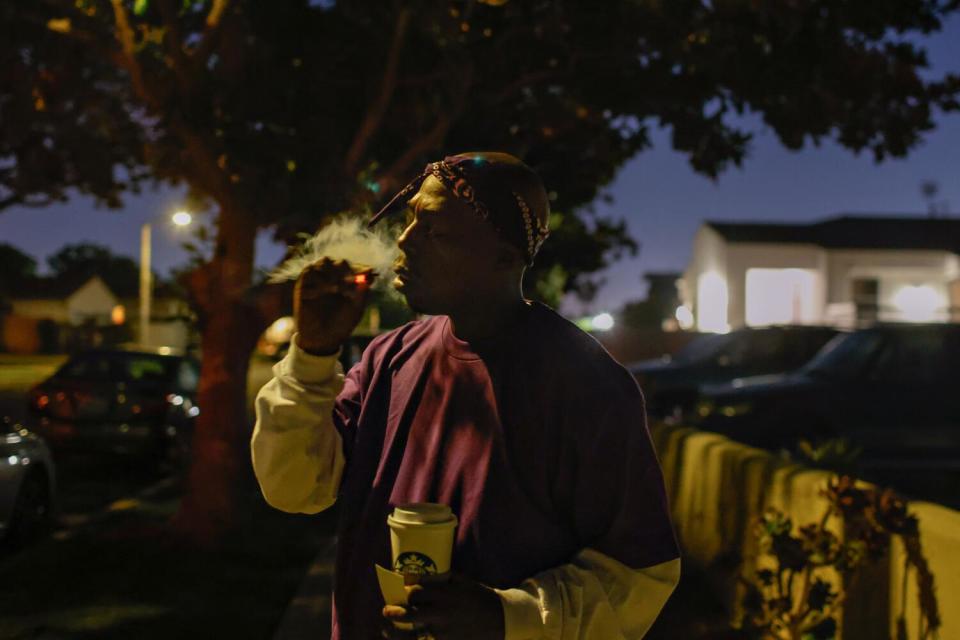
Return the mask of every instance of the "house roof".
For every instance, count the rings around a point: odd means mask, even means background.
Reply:
[[[11,292],[10,298],[22,300],[64,300],[98,276],[84,275],[55,278],[49,277],[38,277],[22,283]]]
[[[916,216],[865,216],[845,214],[818,222],[801,224],[775,223],[751,223],[707,221],[707,225],[715,230],[728,242],[739,243],[777,243],[812,244],[827,248],[870,249],[920,249],[949,251],[960,254],[960,219],[940,218],[927,218]]]
[[[139,297],[139,290],[117,292],[99,276],[93,275],[78,274],[56,278],[50,277],[38,277],[20,283],[8,293],[9,298],[19,300],[64,300],[90,281],[95,278],[99,279],[116,298],[126,301],[135,300]],[[183,295],[176,286],[168,283],[154,281],[152,296],[154,300],[169,299],[184,299]]]

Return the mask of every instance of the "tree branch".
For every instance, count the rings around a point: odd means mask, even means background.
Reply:
[[[396,186],[400,175],[409,171],[409,167],[417,158],[442,145],[447,133],[462,111],[472,83],[473,69],[472,64],[468,63],[459,68],[459,73],[453,77],[460,79],[460,85],[458,93],[451,108],[441,113],[434,126],[412,145],[392,164],[383,177],[378,180],[381,193],[389,192]]]
[[[505,87],[493,97],[494,102],[498,103],[502,102],[524,88],[547,80],[560,77],[564,72],[558,69],[546,69],[531,72],[519,77]]]
[[[203,187],[223,205],[230,203],[231,189],[224,174],[217,165],[216,157],[212,150],[214,146],[205,141],[203,135],[192,128],[178,114],[165,114],[169,117],[169,128],[178,135],[191,162],[192,168]],[[114,10],[117,32],[116,36],[123,49],[126,67],[130,73],[135,92],[146,105],[156,113],[163,113],[163,106],[145,82],[142,68],[137,60],[134,45],[134,33],[123,0],[111,0]],[[216,2],[211,14],[218,10],[216,25],[222,12],[226,7],[226,0]],[[185,100],[189,94],[190,88],[189,84],[181,87],[181,100]],[[170,14],[174,21],[177,16]]]
[[[116,37],[120,44],[124,55],[125,66],[131,76],[131,80],[135,91],[145,102],[156,107],[153,95],[149,91],[144,81],[142,68],[136,57],[134,34],[127,11],[122,0],[111,0],[117,28]]]
[[[188,91],[193,85],[190,66],[182,45],[183,41],[179,23],[177,6],[170,0],[156,0],[163,24],[166,29],[163,39],[164,48],[173,61],[172,68],[177,79],[181,86],[181,91]]]
[[[213,5],[206,19],[206,27],[201,37],[201,41],[193,52],[192,56],[198,65],[205,65],[207,60],[214,50],[218,43],[224,16],[229,8],[230,0],[214,0]]]
[[[381,82],[379,93],[369,107],[347,152],[344,164],[345,175],[351,176],[355,173],[368,144],[378,129],[386,112],[396,87],[400,54],[408,26],[411,14],[409,9],[403,8],[398,14],[390,47],[387,57],[387,62]]]
[[[89,47],[118,67],[126,69],[125,61],[122,54],[116,50],[103,45],[103,36],[76,26],[78,15],[68,15],[68,29],[51,29],[49,17],[25,11],[19,16],[32,23],[45,28],[52,33],[77,41]],[[50,3],[43,3],[53,7]]]

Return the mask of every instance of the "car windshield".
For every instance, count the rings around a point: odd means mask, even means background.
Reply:
[[[73,357],[57,372],[56,377],[62,379],[108,380],[131,382],[163,382],[169,380],[176,364],[174,359],[149,354],[127,353],[89,353]]]
[[[874,357],[882,346],[884,341],[883,337],[879,331],[866,330],[836,337],[824,346],[821,350],[802,370],[810,375],[834,378],[851,378],[862,374],[868,364]]]
[[[733,340],[735,334],[707,334],[695,338],[675,354],[672,359],[677,362],[690,363],[700,362],[710,359]]]

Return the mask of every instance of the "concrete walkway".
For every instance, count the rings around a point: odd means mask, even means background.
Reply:
[[[331,596],[336,544],[336,538],[331,538],[330,544],[324,547],[314,560],[301,583],[296,594],[288,606],[273,637],[273,640],[328,640],[331,622]]]

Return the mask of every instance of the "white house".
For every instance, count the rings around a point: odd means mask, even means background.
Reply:
[[[692,318],[694,326],[701,331],[725,331],[735,327],[774,324],[828,324],[847,327],[877,321],[935,321],[960,320],[960,219],[937,219],[917,217],[873,217],[845,215],[810,224],[704,222],[695,236],[692,258],[681,281],[682,306],[677,317]]]
[[[10,300],[13,313],[22,317],[53,320],[59,324],[76,326],[91,322],[98,326],[123,323],[123,309],[119,300],[99,276],[93,276],[79,281],[60,281],[38,280],[30,291],[26,291]]]
[[[26,289],[9,299],[13,316],[36,320],[51,320],[64,329],[80,327],[100,328],[125,324],[134,328],[139,327],[139,303],[135,292],[119,298],[98,275],[84,277],[51,279],[39,277]],[[193,319],[188,303],[168,285],[160,285],[154,288],[151,311],[149,347],[168,347],[185,350],[195,340]],[[135,334],[127,339],[140,337]]]

